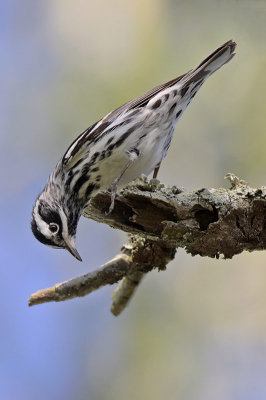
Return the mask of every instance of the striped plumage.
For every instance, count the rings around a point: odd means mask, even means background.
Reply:
[[[125,104],[112,112],[83,132],[70,146],[51,175],[42,193],[38,197],[32,215],[32,230],[37,239],[43,243],[55,247],[68,249],[76,258],[81,259],[75,248],[74,242],[78,220],[91,197],[101,190],[111,187],[112,195],[112,203],[109,211],[112,211],[116,189],[135,179],[143,173],[148,175],[155,170],[157,175],[157,171],[169,148],[176,123],[199,89],[208,77],[233,57],[236,44],[232,41],[228,41],[207,57],[199,66],[185,74],[166,83],[158,86],[141,96]]]

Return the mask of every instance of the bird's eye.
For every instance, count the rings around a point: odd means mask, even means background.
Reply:
[[[49,230],[53,233],[57,233],[59,229],[59,225],[55,223],[50,223],[49,226]]]

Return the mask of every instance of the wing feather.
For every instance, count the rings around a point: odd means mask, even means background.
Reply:
[[[236,44],[230,40],[218,48],[206,58],[194,69],[187,73],[155,87],[144,94],[126,103],[108,114],[102,119],[91,126],[80,135],[69,147],[63,157],[62,162],[64,166],[69,167],[73,166],[77,162],[80,160],[89,149],[91,144],[95,143],[102,133],[122,114],[131,110],[134,110],[145,106],[151,99],[153,97],[165,89],[173,86],[183,78],[182,84],[187,85],[196,78],[199,79],[200,75],[209,75],[214,72],[233,57]]]
[[[148,103],[150,99],[161,91],[176,84],[180,80],[187,74],[184,74],[163,84],[157,86],[140,96],[126,103],[108,114],[102,119],[97,122],[91,126],[78,136],[78,138],[72,143],[64,154],[62,161],[65,167],[71,168],[78,160],[84,153],[92,143],[94,143],[104,130],[108,128],[121,114],[127,111],[133,110],[137,108],[144,107]]]

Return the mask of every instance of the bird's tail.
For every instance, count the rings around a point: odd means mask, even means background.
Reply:
[[[204,80],[232,59],[235,54],[236,43],[230,40],[218,48],[205,59],[195,68],[187,73],[180,82],[181,82],[186,86],[193,82],[201,80],[205,81]]]

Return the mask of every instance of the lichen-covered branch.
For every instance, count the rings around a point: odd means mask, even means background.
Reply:
[[[89,207],[84,211],[84,216],[88,217],[129,233],[129,243],[122,248],[122,253],[99,269],[93,272],[36,292],[29,298],[29,306],[51,301],[62,301],[76,297],[83,296],[105,285],[121,281],[114,293],[111,310],[114,315],[119,315],[128,303],[144,275],[155,268],[165,269],[168,262],[173,259],[177,248],[182,247],[192,255],[231,258],[245,250],[249,251],[262,250],[266,249],[266,186],[255,190],[232,174],[228,174],[226,178],[231,182],[231,189],[202,189],[187,193],[175,187],[166,187],[158,181],[153,179],[148,181],[146,177],[142,177],[122,190],[117,196],[114,210],[110,215],[106,216],[110,203],[110,194],[106,192],[101,192],[91,200]]]
[[[109,193],[102,192],[92,199],[90,205],[85,211],[84,215],[97,221],[105,223],[115,228],[147,238],[151,240],[178,247],[185,248],[192,256],[197,254],[202,256],[231,258],[245,250],[249,251],[262,250],[266,249],[266,187],[255,189],[248,186],[232,174],[226,175],[232,185],[232,189],[202,189],[191,192],[185,192],[173,187],[166,187],[157,180],[153,179],[149,181],[144,176],[122,190],[117,197],[114,210],[110,215],[106,216],[105,212],[108,208],[110,197]]]

